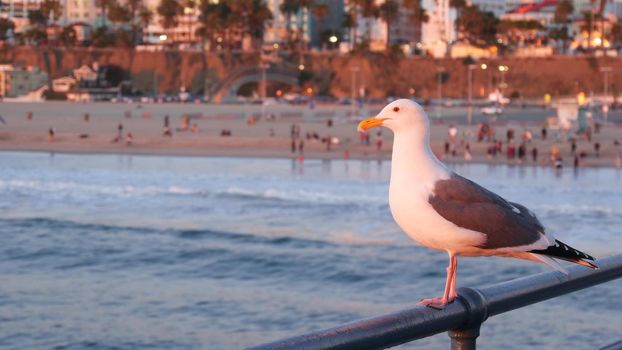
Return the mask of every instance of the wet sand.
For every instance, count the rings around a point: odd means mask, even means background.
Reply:
[[[51,152],[147,154],[193,156],[274,157],[284,158],[300,156],[300,151],[292,152],[291,127],[294,123],[300,126],[300,138],[296,142],[297,149],[301,139],[304,140],[304,158],[341,159],[347,157],[355,159],[390,159],[392,136],[389,130],[382,130],[382,146],[378,149],[378,129],[371,129],[370,145],[361,143],[356,128],[357,118],[351,116],[352,107],[343,105],[318,106],[312,109],[307,106],[273,105],[265,106],[265,114],[275,116],[273,121],[259,119],[255,124],[249,124],[247,119],[263,115],[262,106],[254,105],[151,104],[134,104],[45,102],[47,103],[0,103],[0,114],[7,124],[0,123],[0,150],[40,151]],[[432,118],[432,149],[439,157],[448,162],[461,162],[531,164],[552,165],[549,155],[551,147],[558,147],[565,166],[573,166],[574,157],[566,135],[550,128],[546,140],[541,140],[540,131],[546,117],[554,116],[556,111],[534,108],[510,108],[493,123],[496,138],[503,141],[503,152],[491,158],[487,154],[488,142],[476,142],[477,122],[490,121],[490,117],[475,113],[472,126],[466,126],[466,108],[446,108],[441,111],[441,118],[436,118],[438,110],[431,108],[428,113]],[[622,112],[609,116],[613,123],[603,126],[600,133],[593,134],[592,142],[588,142],[583,135],[577,136],[577,153],[587,154],[580,161],[580,166],[615,166],[622,147],[614,145],[614,140],[622,141]],[[516,148],[521,142],[523,130],[530,129],[535,137],[526,146],[527,154],[524,160],[508,159],[506,155],[506,128],[514,128]],[[448,129],[451,124],[457,125],[458,133],[455,144],[455,155],[445,153],[445,144],[448,139]],[[163,136],[164,115],[169,115],[172,137]],[[374,115],[382,106],[370,106],[358,111],[359,115]],[[329,137],[338,139],[338,144],[332,144],[329,151],[321,139]],[[114,143],[119,123],[123,125],[122,140]],[[465,146],[470,144],[472,159],[465,159]],[[182,128],[184,115],[189,116],[188,131]],[[534,162],[531,155],[532,148],[538,148],[538,160]],[[231,130],[231,137],[220,136],[222,129]],[[596,157],[594,143],[600,143],[600,156]],[[307,133],[316,133],[320,140],[306,138]],[[126,142],[128,131],[133,137],[131,145]],[[55,136],[50,140],[48,132],[52,127]],[[196,124],[197,132],[190,131],[192,124]],[[89,121],[84,120],[84,113],[89,113]],[[330,119],[334,122],[330,128],[326,122]],[[26,117],[32,111],[32,120]]]

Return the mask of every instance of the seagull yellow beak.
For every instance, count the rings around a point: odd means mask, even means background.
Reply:
[[[361,132],[366,131],[372,127],[381,126],[383,122],[386,118],[383,118],[371,117],[361,121],[358,125],[357,131]]]

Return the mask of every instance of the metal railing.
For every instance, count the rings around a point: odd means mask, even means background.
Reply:
[[[377,317],[362,320],[336,327],[249,348],[246,350],[323,350],[354,349],[361,350],[384,349],[447,331],[451,340],[451,349],[468,350],[476,348],[476,339],[479,335],[480,325],[490,317],[542,301],[622,277],[622,255],[617,255],[596,261],[601,269],[591,270],[581,266],[570,266],[568,277],[557,271],[548,272],[517,279],[482,288],[462,288],[458,290],[459,298],[442,310],[419,307]],[[606,350],[622,349],[622,341],[608,346]]]

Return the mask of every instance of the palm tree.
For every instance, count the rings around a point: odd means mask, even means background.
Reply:
[[[426,12],[422,5],[422,0],[403,0],[403,4],[405,8],[409,11],[412,22],[413,21],[414,25],[420,28],[423,23],[428,23],[429,17]]]
[[[387,50],[391,44],[391,36],[392,23],[398,18],[399,12],[399,5],[396,0],[386,0],[379,8],[380,13],[380,17],[385,21],[387,25],[386,48]]]
[[[292,38],[292,30],[291,25],[292,17],[300,11],[301,7],[300,0],[284,0],[279,7],[279,9],[283,14],[286,18],[287,42],[291,44]]]
[[[140,26],[138,22],[139,20],[142,21],[142,11],[150,12],[146,7],[142,0],[126,0],[126,3],[130,17],[129,22],[132,40],[132,45],[134,45],[140,41],[138,37],[138,33]],[[148,18],[147,24],[149,22],[151,18]]]
[[[140,7],[139,11],[138,16],[140,19],[140,25],[144,34],[145,30],[146,31],[149,25],[153,19],[153,12],[144,5]]]
[[[71,25],[67,25],[69,26],[64,27],[60,34],[60,38],[61,44],[62,42],[64,46],[69,47],[74,46],[77,42],[77,34],[73,26]]]
[[[62,6],[59,0],[43,0],[40,4],[40,9],[43,14],[47,20],[51,20],[55,23],[62,15]]]
[[[194,9],[198,6],[195,5],[197,5],[194,0],[183,0],[183,11],[186,15],[186,19],[188,28],[187,34],[188,40],[188,42],[191,42],[192,21],[192,17],[194,13]]]
[[[325,3],[318,3],[313,6],[312,13],[313,17],[318,21],[318,31],[320,38],[320,49],[323,49],[324,45],[322,38],[324,23],[325,18],[329,16],[330,12],[330,7]]]
[[[106,28],[107,15],[107,11],[112,1],[113,0],[96,0],[96,6],[100,8],[102,22],[101,23],[101,27]]]
[[[15,24],[10,20],[4,18],[0,18],[0,40],[5,40],[9,37],[9,32],[13,32],[15,28]]]
[[[250,0],[252,9],[249,14],[247,21],[247,31],[255,41],[262,42],[266,25],[273,19],[273,15],[266,3],[262,0]],[[257,47],[261,47],[260,42]]]
[[[349,34],[352,46],[356,43],[356,36],[357,32],[356,29],[357,23],[356,10],[356,6],[352,5],[349,10],[349,11],[344,14],[341,25],[342,28],[348,29]]]
[[[177,26],[178,22],[178,16],[182,14],[183,9],[177,0],[161,0],[157,8],[156,7],[157,12],[161,17],[161,24],[164,29],[169,29]]]
[[[120,4],[115,0],[112,0],[108,5],[108,18],[111,22],[121,24],[129,22],[131,19],[131,15],[127,7]]]
[[[553,37],[562,41],[562,51],[565,53],[567,49],[568,35],[568,29],[567,24],[568,24],[570,15],[574,12],[574,6],[571,0],[561,0],[556,7],[554,17],[554,21],[559,27],[552,31]]]
[[[367,19],[366,28],[366,42],[369,43],[371,36],[371,19],[379,17],[379,9],[374,0],[356,0],[360,7],[362,16]]]

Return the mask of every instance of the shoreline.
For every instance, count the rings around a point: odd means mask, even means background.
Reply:
[[[172,106],[144,105],[137,110],[137,106],[114,104],[97,104],[71,105],[42,103],[35,108],[28,104],[6,104],[1,112],[4,122],[0,124],[0,151],[82,154],[116,154],[197,157],[231,157],[297,159],[301,153],[305,159],[352,160],[390,160],[394,134],[381,128],[373,129],[366,140],[356,131],[357,120],[341,116],[330,117],[302,116],[310,111],[306,107],[284,106],[271,107],[268,112],[279,116],[268,120],[242,117],[259,113],[262,106],[208,106],[209,115],[203,112],[200,117],[188,117],[203,110],[203,106]],[[622,156],[622,126],[615,124],[606,125],[588,141],[583,135],[575,135],[549,128],[547,138],[539,134],[551,111],[539,109],[514,109],[497,118],[479,115],[473,125],[467,125],[462,116],[466,109],[456,108],[449,119],[431,119],[430,132],[431,148],[440,160],[449,164],[502,164],[518,166],[553,166],[550,155],[554,150],[563,160],[563,167],[573,167],[574,158],[580,154],[578,167],[617,167],[617,157]],[[490,124],[491,138],[503,143],[493,158],[489,155],[492,143],[485,139],[478,141],[478,121]],[[214,118],[225,111],[239,116],[223,119]],[[508,146],[514,144],[514,158],[507,157]],[[569,137],[576,138],[576,147],[572,152]],[[297,118],[287,118],[289,111],[298,111]],[[524,157],[519,161],[518,147],[522,144]],[[451,146],[449,132],[453,129],[454,140]],[[509,142],[508,134],[511,128],[514,136]],[[534,150],[537,154],[537,162],[531,158]],[[595,146],[600,145],[598,157]],[[332,140],[329,148],[326,140]],[[222,136],[226,130],[230,135]],[[525,133],[531,135],[526,140]]]
[[[298,156],[285,156],[274,153],[270,154],[229,153],[221,152],[205,153],[187,152],[176,150],[165,151],[152,149],[136,149],[124,151],[96,150],[80,150],[25,148],[0,148],[0,154],[5,153],[34,153],[47,154],[80,155],[88,156],[95,155],[122,156],[163,157],[196,158],[224,158],[247,159],[260,159],[289,160],[303,163],[308,160],[317,161],[391,161],[391,156],[390,154],[379,157],[357,155],[348,158],[336,157],[336,154],[326,154],[323,156],[314,155],[306,156],[301,160]],[[469,161],[457,158],[439,158],[440,161],[448,165],[467,165],[472,164],[479,165],[500,166],[521,167],[556,168],[551,164],[540,162],[526,161],[522,162],[514,161],[509,161],[505,159],[474,159]],[[578,169],[605,168],[614,170],[622,168],[606,162],[600,162],[579,166]],[[574,168],[567,165],[562,168]]]

